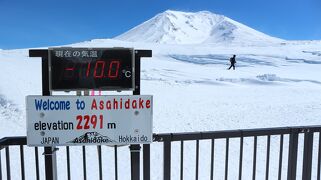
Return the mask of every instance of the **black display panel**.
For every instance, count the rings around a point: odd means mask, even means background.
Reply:
[[[62,90],[66,91],[73,90],[88,90],[92,89],[97,90],[134,90],[134,50],[129,48],[95,48],[91,49],[85,48],[55,48],[53,49],[49,49],[49,74],[51,90]]]

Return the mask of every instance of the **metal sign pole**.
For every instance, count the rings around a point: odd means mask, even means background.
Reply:
[[[46,180],[56,180],[57,178],[57,165],[56,158],[55,147],[45,147],[44,149],[46,176]],[[42,57],[42,95],[45,96],[51,96],[51,93],[49,87],[49,80],[48,61],[48,56],[46,57]]]
[[[48,50],[29,50],[29,57],[41,57],[42,59],[42,95],[45,96],[51,96],[51,93],[49,87],[49,79],[48,60]],[[46,147],[45,146],[43,155],[45,156],[45,172],[46,180],[57,180],[57,166],[56,155],[55,151],[58,150],[54,147]]]
[[[133,91],[133,95],[140,95],[140,89],[141,69],[141,57],[152,57],[152,51],[150,50],[135,50],[135,90]],[[138,143],[137,145],[130,145],[131,159],[131,179],[134,180],[140,180],[140,153],[141,147]],[[144,168],[143,166],[144,172],[144,179],[148,180],[150,177],[149,173],[145,172],[150,170],[149,164],[150,156],[149,151],[145,151],[147,152],[144,152]],[[146,149],[150,148],[147,144]]]
[[[131,179],[134,180],[140,180],[140,151],[141,147],[138,143],[137,145],[130,145],[131,161]],[[133,95],[140,95],[140,63],[140,57],[137,50],[136,52],[135,50],[135,90],[133,91]]]

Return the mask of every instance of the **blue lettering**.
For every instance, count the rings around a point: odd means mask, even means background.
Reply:
[[[47,102],[45,100],[43,103],[43,110],[48,110]]]
[[[55,103],[55,109],[59,109],[60,105],[59,107],[59,102],[57,100]]]
[[[64,110],[70,110],[70,103],[71,105],[70,101],[51,101],[48,99],[47,101],[43,101],[42,99],[39,100],[35,99],[35,106],[37,111],[46,110],[55,110],[59,111]]]
[[[39,100],[35,99],[35,106],[37,111],[40,110],[41,110],[42,104],[42,100],[38,101]]]
[[[67,101],[66,104],[66,109],[69,110],[70,110],[70,101]]]
[[[54,110],[54,102],[50,102],[50,110]]]

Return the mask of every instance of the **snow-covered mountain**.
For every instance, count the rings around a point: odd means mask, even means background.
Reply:
[[[158,15],[115,39],[98,39],[66,45],[70,47],[132,47],[136,49],[153,49],[153,58],[143,58],[141,62],[141,94],[153,95],[153,132],[160,133],[203,131],[289,126],[320,125],[321,109],[321,41],[285,41],[266,35],[223,16],[204,11],[196,13],[167,11]],[[0,50],[0,57],[0,125],[0,138],[8,136],[26,135],[26,111],[25,96],[30,95],[41,95],[41,58],[28,58],[28,49],[21,50]],[[191,141],[184,144],[184,179],[195,179],[195,157],[195,142]],[[161,166],[163,147],[160,143],[153,143],[151,147],[151,179],[158,180],[163,178]],[[214,173],[216,179],[224,179],[225,169],[225,141],[221,140],[215,140],[215,154]],[[210,179],[210,141],[202,141],[200,145],[200,159],[199,175],[200,179]],[[239,140],[231,138],[230,143],[228,179],[238,179]],[[252,148],[253,141],[249,138],[244,138],[244,157],[242,174],[244,179],[252,176],[253,157]],[[264,179],[266,168],[265,156],[266,148],[266,137],[258,137],[257,162],[257,179]],[[99,179],[98,168],[97,148],[93,146],[86,148],[88,175],[91,179]],[[119,179],[130,179],[130,172],[128,147],[119,147]],[[71,178],[76,179],[82,179],[82,173],[79,173],[79,164],[81,164],[82,149],[78,147],[70,147]],[[58,179],[67,179],[65,150],[62,146],[57,152],[58,164]],[[180,146],[176,143],[172,143],[172,168],[180,168]],[[271,136],[271,162],[278,162],[279,138]],[[11,148],[11,159],[12,167],[20,167],[20,156],[19,148]],[[25,148],[25,164],[34,164],[34,148]],[[102,146],[104,154],[102,162],[109,163],[113,148]],[[103,177],[113,179],[114,168],[107,166],[103,166]],[[236,54],[236,70],[227,71],[231,54]],[[270,168],[270,177],[277,177],[279,164],[271,163]],[[316,179],[318,158],[313,158],[313,170],[312,179]],[[12,168],[12,179],[20,179],[20,168]],[[26,173],[27,179],[35,179],[35,174],[27,172],[36,172],[32,165]],[[302,166],[302,159],[298,158],[298,177],[301,178]],[[75,95],[75,92],[54,92],[53,95]],[[172,179],[179,179],[179,171],[172,171]],[[108,92],[102,94],[132,94],[129,92]],[[283,168],[282,179],[286,179],[286,169]],[[287,152],[289,142],[284,144],[284,152]],[[243,43],[253,43],[253,46],[244,46]],[[313,154],[317,153],[318,149],[313,147]],[[298,154],[303,155],[303,149],[299,149]],[[45,166],[40,158],[40,167]],[[44,180],[44,171],[40,175]],[[289,136],[284,136],[286,143]],[[299,144],[304,142],[299,137]],[[316,137],[313,141],[320,141]],[[4,180],[7,174],[3,173]]]
[[[159,14],[149,20],[114,38],[114,39],[135,42],[146,42],[172,44],[188,44],[211,43],[247,43],[252,44],[263,43],[280,42],[283,40],[269,36],[233,20],[225,16],[216,14],[206,11],[202,11],[194,13],[168,10]]]

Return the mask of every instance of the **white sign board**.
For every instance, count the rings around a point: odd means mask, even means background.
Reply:
[[[46,146],[95,145],[99,144],[112,145],[143,144],[147,144],[152,142],[152,96],[146,95],[139,95],[132,96],[128,95],[126,96],[27,96],[26,100],[27,114],[27,144],[30,146]]]

